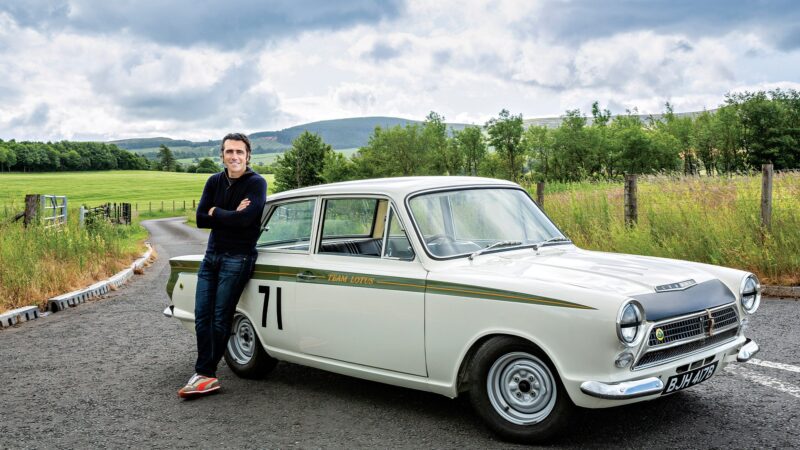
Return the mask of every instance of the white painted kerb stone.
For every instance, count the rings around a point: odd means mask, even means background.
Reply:
[[[0,314],[0,328],[9,327],[17,323],[23,322],[36,319],[39,317],[39,309],[35,306],[24,307],[15,309],[2,314]]]

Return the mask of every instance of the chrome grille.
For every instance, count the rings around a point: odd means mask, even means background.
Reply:
[[[651,351],[645,354],[635,365],[634,369],[655,365],[659,362],[681,356],[681,355],[705,349],[711,347],[735,337],[739,329],[730,329],[730,330],[717,334],[709,338],[693,341],[683,345],[664,349]]]
[[[696,352],[713,347],[736,337],[739,330],[739,319],[734,305],[727,305],[695,314],[657,323],[650,330],[647,342],[632,370],[636,370],[656,365]],[[657,337],[658,329],[664,333],[663,339],[659,341]]]
[[[712,322],[707,314],[702,313],[685,319],[663,324],[659,324],[652,329],[649,335],[648,343],[650,347],[655,347],[664,346],[679,341],[708,334],[711,329]],[[713,322],[713,326],[714,330],[721,330],[738,323],[738,318],[734,307],[730,306],[722,309],[718,309],[710,312]],[[663,340],[659,341],[656,335],[658,328],[662,330],[664,334]]]

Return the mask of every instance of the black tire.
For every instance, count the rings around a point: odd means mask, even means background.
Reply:
[[[238,312],[234,316],[232,324],[232,334],[228,342],[224,356],[225,361],[234,373],[243,378],[254,379],[262,379],[275,368],[278,361],[267,354],[262,345],[256,333],[255,328],[246,316]]]
[[[469,398],[474,409],[492,431],[508,441],[523,443],[539,443],[556,436],[566,425],[575,408],[551,362],[537,347],[527,341],[507,336],[490,338],[479,348],[469,368],[470,384]]]

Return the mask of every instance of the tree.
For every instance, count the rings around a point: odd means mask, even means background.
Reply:
[[[597,172],[600,167],[592,137],[586,126],[587,120],[578,109],[567,111],[562,118],[561,124],[553,133],[553,160],[549,168],[554,179],[565,181],[577,181]]]
[[[458,164],[459,156],[453,154],[452,148],[449,144],[447,136],[447,128],[444,117],[435,112],[431,111],[426,117],[422,127],[422,142],[424,152],[433,172],[437,174],[456,173],[460,168],[460,164]]]
[[[521,114],[516,116],[510,114],[508,110],[504,109],[499,113],[498,118],[494,118],[488,121],[485,126],[489,135],[489,143],[494,148],[506,167],[508,177],[513,181],[517,181],[521,175],[524,156],[524,150],[520,144],[523,130],[523,119]]]
[[[322,177],[325,183],[329,183],[343,181],[351,180],[356,178],[356,166],[352,161],[339,152],[333,151],[326,153]]]
[[[380,127],[376,127],[367,145],[359,149],[353,158],[356,168],[357,175],[362,178],[405,176],[428,174],[430,170],[427,159],[427,154],[422,129],[419,124],[408,124],[404,126],[397,126],[384,129]]]
[[[552,156],[554,143],[552,134],[546,126],[531,126],[523,132],[522,144],[530,156],[533,162],[533,170],[537,172],[542,180],[547,180],[550,176],[550,167]]]
[[[292,148],[276,159],[275,182],[276,191],[280,191],[324,183],[323,175],[326,154],[333,151],[330,145],[326,144],[318,134],[305,131],[292,142]]]
[[[462,130],[454,132],[452,140],[461,156],[465,170],[468,175],[476,176],[480,165],[486,156],[487,152],[487,145],[481,128],[477,126],[468,126]]]
[[[168,171],[172,172],[176,171],[177,162],[173,155],[171,151],[166,145],[162,144],[159,149],[158,155],[159,161],[159,170],[164,171]]]
[[[697,157],[705,168],[706,174],[710,176],[719,171],[718,166],[719,151],[716,146],[717,142],[714,132],[714,124],[715,116],[707,111],[703,111],[700,115],[695,118],[692,125],[691,134],[691,142],[696,151]]]
[[[220,172],[221,170],[220,166],[211,159],[209,158],[204,158],[196,165],[195,170],[196,173],[213,173]]]

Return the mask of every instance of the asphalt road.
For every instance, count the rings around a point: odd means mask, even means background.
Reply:
[[[0,448],[35,447],[79,448],[112,447],[363,448],[516,448],[496,439],[481,423],[465,401],[351,378],[282,362],[266,380],[257,381],[238,379],[223,363],[219,375],[223,389],[219,394],[191,401],[180,400],[175,393],[192,373],[195,354],[194,336],[160,313],[168,302],[164,289],[169,273],[169,256],[203,252],[206,234],[169,219],[146,223],[160,258],[146,273],[105,298],[0,332]],[[749,334],[763,347],[757,364],[742,364],[686,391],[655,401],[611,409],[581,411],[564,437],[553,443],[559,447],[644,447],[727,448],[800,447],[800,301],[765,299],[757,315],[752,318]]]

